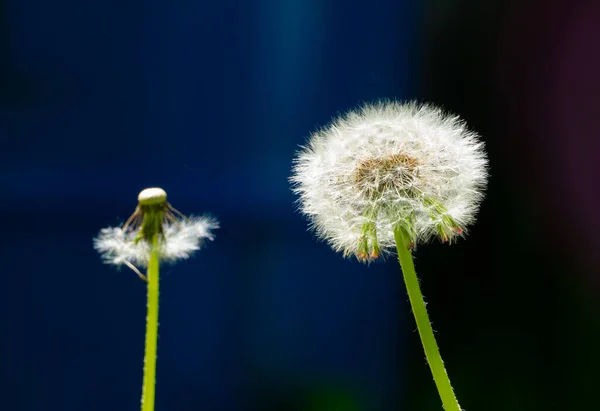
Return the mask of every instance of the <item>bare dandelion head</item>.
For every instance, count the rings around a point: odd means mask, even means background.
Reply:
[[[122,226],[104,228],[94,240],[94,247],[99,252],[106,263],[117,265],[126,265],[136,271],[135,266],[147,267],[152,247],[157,246],[159,256],[162,261],[171,262],[188,258],[196,251],[200,249],[206,239],[213,240],[213,230],[220,228],[217,220],[209,216],[193,217],[187,217],[171,206],[167,199],[166,192],[160,188],[149,188],[140,192],[138,198],[138,205],[133,213]]]
[[[415,245],[436,237],[447,243],[464,234],[466,227],[474,221],[487,181],[487,161],[483,146],[476,133],[469,131],[463,121],[432,106],[413,103],[384,102],[368,104],[337,118],[328,126],[314,133],[306,146],[297,154],[291,178],[293,189],[299,196],[300,210],[309,217],[312,227],[319,237],[328,241],[336,251],[341,251],[345,256],[356,255],[360,261],[369,261],[389,253],[395,248],[394,229],[401,226]]]
[[[148,188],[141,191],[138,196],[138,201],[139,205],[147,205],[162,204],[166,203],[167,198],[167,194],[163,189],[159,188]]]

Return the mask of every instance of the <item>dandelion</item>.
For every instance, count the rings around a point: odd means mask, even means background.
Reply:
[[[166,192],[160,188],[149,188],[139,192],[137,209],[121,227],[109,227],[101,230],[99,235],[94,240],[94,248],[99,251],[105,263],[119,266],[124,265],[130,268],[142,279],[147,282],[148,295],[146,341],[144,364],[144,375],[142,399],[142,411],[154,411],[156,361],[158,317],[159,279],[159,261],[170,262],[189,258],[195,251],[199,250],[206,239],[213,240],[212,231],[220,226],[215,219],[208,217],[187,217],[171,206],[167,201]],[[148,267],[146,276],[136,266]]]
[[[312,220],[312,225],[318,236],[328,241],[335,250],[367,262],[390,253],[395,248],[394,229],[401,225],[414,245],[426,242],[436,237],[445,242],[451,242],[464,234],[467,226],[473,222],[487,182],[487,160],[480,141],[458,117],[446,115],[442,110],[426,105],[381,102],[373,105],[366,105],[337,119],[330,125],[313,134],[308,144],[298,155],[291,180],[295,191],[300,197],[300,210]]]
[[[170,262],[188,258],[203,245],[204,239],[213,240],[212,231],[218,227],[217,221],[209,217],[186,217],[170,205],[166,200],[166,192],[159,188],[150,188],[142,191],[138,197],[138,205],[135,211],[121,227],[110,227],[102,229],[99,235],[94,240],[94,247],[100,252],[103,259],[107,264],[126,265],[136,272],[141,278],[146,279],[135,266],[147,267],[150,258],[152,247],[152,239],[155,233],[159,236],[157,251],[161,261]]]
[[[436,238],[443,242],[451,243],[465,234],[468,226],[474,222],[487,182],[487,158],[477,134],[469,130],[463,121],[431,105],[382,101],[364,105],[337,118],[329,125],[314,133],[297,155],[290,180],[294,191],[299,197],[299,210],[307,216],[316,235],[346,257],[353,255],[361,262],[369,262],[397,251],[425,352],[446,411],[460,411],[441,359],[425,307],[414,268],[411,251],[418,245]]]

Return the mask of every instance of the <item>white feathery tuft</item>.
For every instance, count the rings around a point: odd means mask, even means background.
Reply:
[[[220,227],[218,222],[210,217],[189,217],[191,218],[165,222],[163,227],[164,238],[159,243],[159,253],[161,261],[170,262],[188,258],[196,251],[200,250],[205,240],[213,240],[212,231]],[[106,264],[123,265],[126,261],[134,265],[146,267],[150,258],[151,246],[145,241],[135,241],[139,233],[139,228],[135,230],[124,230],[119,227],[109,227],[101,230],[99,235],[94,240],[94,247],[101,255]]]
[[[408,229],[415,244],[429,241],[436,236],[448,242],[463,234],[467,226],[473,224],[487,184],[488,163],[483,144],[476,133],[468,129],[464,121],[433,106],[425,104],[382,101],[374,104],[366,104],[335,119],[331,124],[312,134],[307,145],[300,150],[295,159],[291,181],[295,193],[299,195],[299,209],[311,220],[311,227],[319,237],[329,242],[333,249],[347,256],[353,254],[366,261],[388,254],[395,248],[393,230],[399,224]],[[373,223],[378,250],[366,257],[360,245],[365,239],[365,227]]]

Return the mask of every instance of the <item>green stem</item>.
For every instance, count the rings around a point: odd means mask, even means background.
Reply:
[[[159,267],[158,242],[158,234],[154,234],[152,241],[152,249],[148,265],[147,280],[147,315],[144,365],[143,388],[141,406],[141,411],[154,411],[155,395],[155,381],[156,369],[157,347],[158,323],[159,291]]]
[[[411,306],[425,353],[428,362],[445,411],[462,411],[454,393],[440,354],[439,350],[429,318],[421,291],[413,262],[411,251],[409,249],[411,242],[410,238],[402,227],[395,227],[394,234],[399,260],[410,301]]]

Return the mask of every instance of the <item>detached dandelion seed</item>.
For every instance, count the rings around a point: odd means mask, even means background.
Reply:
[[[411,251],[418,245],[436,238],[448,244],[465,235],[467,227],[474,222],[487,185],[488,171],[487,157],[477,134],[469,130],[462,120],[431,105],[381,101],[374,104],[366,104],[337,118],[329,125],[314,133],[296,156],[290,180],[294,191],[299,197],[299,209],[310,221],[310,225],[318,237],[328,242],[334,250],[340,252],[346,257],[354,255],[359,261],[368,263],[397,251],[410,300],[426,355],[446,411],[460,411],[438,350],[414,268]]]
[[[159,261],[170,262],[189,258],[195,251],[199,250],[206,239],[213,240],[212,231],[219,227],[218,222],[211,217],[187,217],[171,206],[167,199],[167,193],[162,188],[149,188],[140,192],[136,209],[121,227],[109,227],[101,230],[99,235],[94,240],[94,247],[101,255],[105,263],[118,266],[125,265],[133,271],[142,279],[147,282],[148,297],[147,308],[147,321],[144,366],[144,376],[141,406],[142,411],[154,411],[156,361],[158,321],[159,281]],[[148,267],[146,276],[137,267]]]

